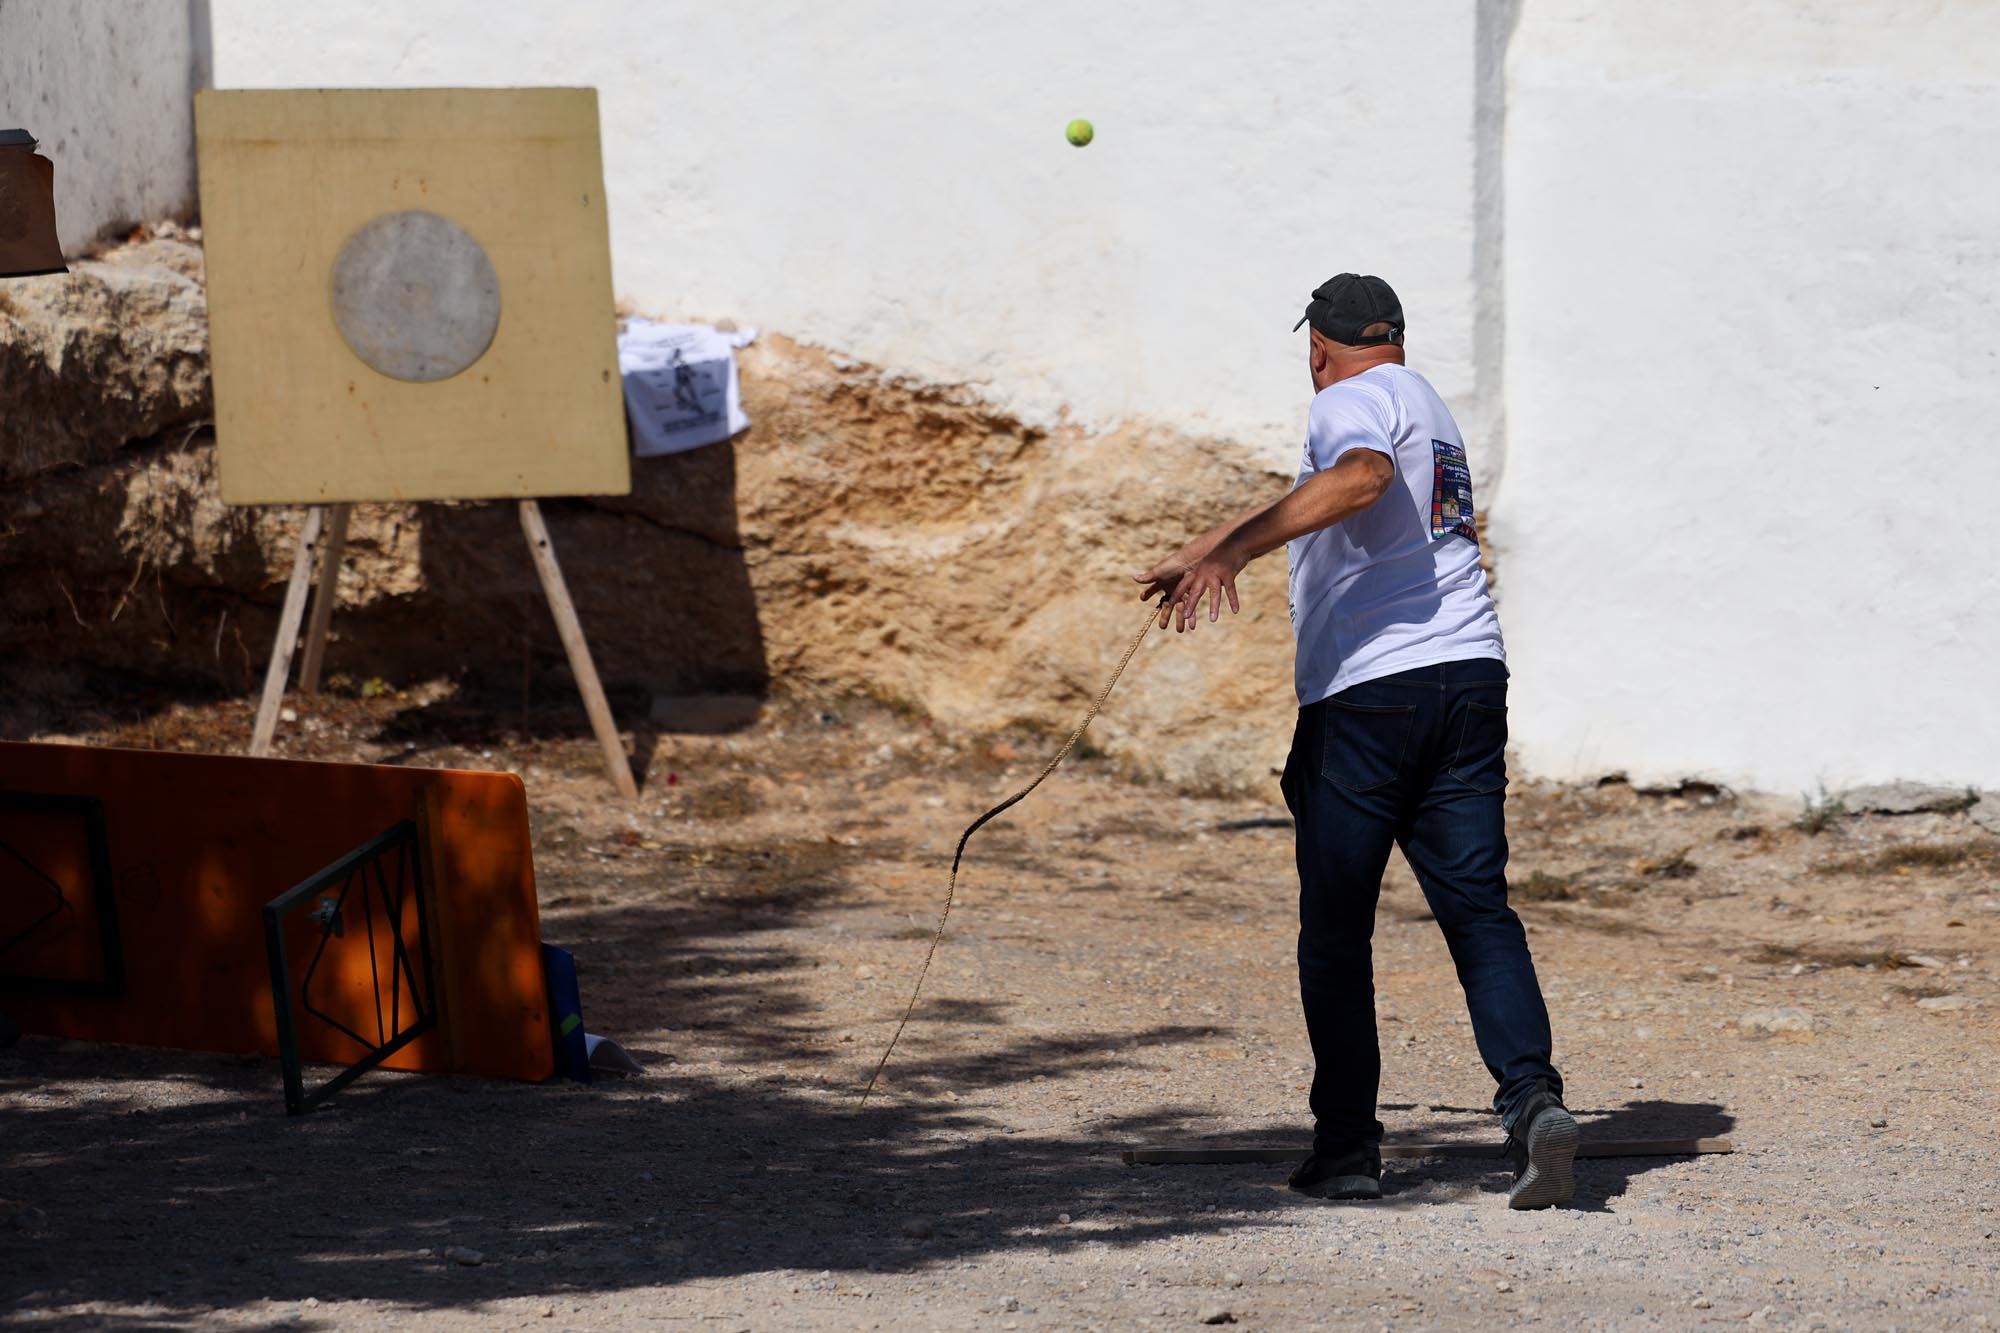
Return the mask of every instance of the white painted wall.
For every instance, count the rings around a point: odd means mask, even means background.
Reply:
[[[1703,0],[1671,6],[1526,0],[1508,61],[1505,238],[1507,473],[1494,503],[1506,626],[1514,668],[1514,729],[1529,770],[1563,777],[1623,769],[1652,780],[1698,774],[1779,791],[1902,776],[1999,786],[2000,561],[1989,508],[2000,493],[2000,156],[2000,4]]]
[[[206,72],[206,0],[0,0],[0,128],[22,126],[41,139],[40,153],[54,162],[58,233],[66,254],[75,254],[107,231],[141,222],[192,217],[196,210],[191,93]]]
[[[763,0],[759,3],[482,0],[326,0],[309,6],[216,0],[215,75],[218,87],[590,84],[600,89],[617,290],[651,313],[751,322],[919,377],[967,383],[1032,420],[1071,416],[1093,426],[1132,416],[1240,441],[1289,474],[1310,398],[1302,333],[1289,332],[1312,286],[1343,268],[1379,272],[1396,284],[1412,323],[1411,350],[1481,440],[1473,374],[1474,0],[1075,3],[1071,0],[925,4],[904,0]],[[1098,141],[1081,151],[1064,142],[1063,125],[1076,115],[1094,120]]]
[[[1086,5],[1057,0],[951,4],[574,0],[330,0],[310,6],[214,0],[215,79],[221,87],[590,84],[601,89],[617,288],[649,312],[757,323],[920,378],[967,382],[1030,419],[1147,420],[1232,440],[1288,472],[1308,397],[1295,311],[1317,280],[1348,266],[1390,276],[1412,316],[1412,355],[1461,413],[1486,499],[1515,671],[1515,732],[1530,771],[1559,776],[1705,777],[1779,790],[1903,776],[2000,786],[1997,565],[1983,505],[2000,487],[1990,414],[2000,367],[2000,3],[1986,0],[1698,0],[1658,7],[1599,0],[1444,0]],[[72,245],[105,223],[180,212],[190,199],[185,86],[201,74],[205,0],[0,0],[0,116],[50,138]],[[1071,150],[1060,130],[1076,114],[1097,122],[1098,143]]]

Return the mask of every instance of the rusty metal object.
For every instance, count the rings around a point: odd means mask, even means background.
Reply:
[[[0,278],[67,272],[56,230],[52,161],[35,153],[36,140],[23,129],[0,130]]]

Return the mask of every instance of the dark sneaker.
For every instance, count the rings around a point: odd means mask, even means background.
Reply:
[[[1381,1169],[1379,1153],[1372,1149],[1363,1149],[1337,1157],[1315,1154],[1309,1156],[1293,1172],[1287,1182],[1291,1189],[1313,1197],[1338,1200],[1372,1200],[1381,1198]]]
[[[1580,1126],[1556,1097],[1542,1090],[1532,1096],[1506,1143],[1505,1154],[1515,1167],[1516,1181],[1507,1198],[1510,1209],[1533,1210],[1570,1202],[1574,1195],[1573,1164],[1580,1137]]]

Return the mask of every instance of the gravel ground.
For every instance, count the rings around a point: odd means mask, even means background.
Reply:
[[[1994,1021],[2000,901],[1996,844],[1960,814],[1836,817],[1809,833],[1796,798],[1517,783],[1511,798],[1516,895],[1545,981],[1572,1103],[1604,1137],[1728,1135],[1733,1155],[1582,1162],[1574,1208],[1510,1214],[1504,1173],[1476,1159],[1392,1161],[1379,1204],[1330,1204],[1289,1194],[1282,1166],[1123,1166],[1122,1147],[1199,1141],[1303,1145],[1308,1055],[1294,989],[1291,842],[1286,828],[1217,831],[1222,822],[1283,815],[1276,800],[1175,793],[1083,759],[978,839],[922,1006],[873,1101],[855,1109],[925,951],[958,830],[1038,767],[1047,739],[954,737],[877,705],[789,703],[738,737],[645,737],[647,788],[636,810],[609,799],[587,739],[546,729],[523,736],[435,691],[365,700],[329,697],[287,732],[291,754],[518,769],[531,791],[546,938],[577,951],[591,1029],[621,1038],[651,1069],[631,1081],[531,1086],[376,1073],[303,1122],[285,1120],[275,1062],[27,1039],[0,1054],[0,1325],[11,1328],[327,1327],[1041,1328],[1651,1326],[1984,1327],[2000,1316]],[[1499,1140],[1444,944],[1400,860],[1384,886],[1375,953],[1391,1138]],[[93,740],[204,748],[240,745],[246,711],[232,702],[66,723]]]

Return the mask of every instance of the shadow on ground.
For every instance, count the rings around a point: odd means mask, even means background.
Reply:
[[[1593,1141],[1653,1139],[1670,1140],[1726,1137],[1735,1126],[1735,1117],[1713,1102],[1681,1102],[1656,1100],[1631,1101],[1615,1108],[1577,1110],[1586,1146]],[[1474,1190],[1503,1196],[1514,1182],[1511,1170],[1498,1157],[1498,1131],[1488,1130],[1496,1141],[1496,1159],[1430,1158],[1394,1162],[1385,1178],[1385,1195],[1421,1202]],[[1583,1158],[1576,1163],[1577,1194],[1570,1207],[1580,1211],[1607,1212],[1611,1201],[1625,1194],[1634,1178],[1673,1162],[1690,1160],[1688,1155]],[[1457,1111],[1491,1122],[1490,1110],[1436,1107],[1433,1112]],[[1410,1137],[1443,1140],[1482,1136],[1427,1133]]]
[[[1417,1126],[1388,1135],[1385,1144],[1420,1142],[1490,1150],[1490,1158],[1463,1156],[1389,1159],[1384,1166],[1384,1198],[1409,1203],[1431,1203],[1474,1191],[1505,1195],[1514,1179],[1502,1156],[1504,1137],[1490,1108],[1382,1102],[1380,1111],[1417,1113]],[[1575,1108],[1586,1144],[1609,1141],[1710,1139],[1725,1138],[1737,1124],[1734,1116],[1718,1103],[1648,1099],[1604,1109]],[[1670,1162],[1689,1160],[1692,1154],[1668,1153],[1656,1155],[1581,1158],[1576,1165],[1577,1192],[1572,1209],[1601,1212],[1627,1189],[1633,1179]],[[1300,1160],[1307,1154],[1311,1136],[1304,1128],[1290,1135],[1273,1135],[1269,1128],[1171,1141],[1150,1141],[1132,1146],[1202,1149],[1281,1149],[1295,1144]],[[1173,1171],[1216,1168],[1173,1164],[1149,1169]]]
[[[1021,1133],[972,1107],[982,1090],[1158,1058],[1158,1047],[1211,1039],[1215,1029],[1189,1025],[1050,1039],[1009,1035],[1002,1005],[937,1005],[914,1022],[887,1088],[857,1114],[854,1093],[874,1056],[873,1035],[845,1044],[800,980],[816,964],[781,930],[806,924],[835,929],[860,900],[847,875],[862,851],[811,842],[663,848],[648,862],[548,864],[541,874],[547,936],[578,950],[592,1025],[628,1037],[656,1063],[653,1075],[623,1083],[529,1085],[372,1073],[310,1117],[286,1119],[275,1061],[31,1039],[0,1053],[0,1322],[24,1328],[173,1327],[200,1321],[209,1310],[278,1302],[371,1300],[412,1308],[478,1308],[500,1298],[614,1291],[771,1270],[899,1270],[1021,1247],[1057,1251],[1217,1228],[1214,1185],[1129,1172],[1114,1151],[1124,1141],[1173,1133],[1188,1117],[1171,1107],[1071,1134]],[[683,1068],[672,1057],[696,1045],[713,1064]],[[445,1260],[453,1245],[480,1251],[477,1267]],[[947,1040],[970,1023],[989,1030],[974,1044]]]
[[[1275,1189],[1283,1167],[1123,1167],[1114,1148],[1186,1133],[1187,1117],[1169,1106],[1069,1137],[1016,1133],[929,1090],[881,1097],[856,1116],[850,1093],[668,1074],[621,1085],[513,1085],[377,1074],[308,1119],[286,1121],[268,1062],[28,1042],[0,1060],[0,1087],[15,1107],[0,1116],[14,1213],[0,1220],[0,1299],[20,1305],[143,1305],[129,1323],[161,1328],[209,1309],[261,1301],[380,1301],[422,1309],[470,1307],[508,1297],[611,1291],[776,1269],[906,1269],[1016,1249],[1053,1252],[1167,1236],[1285,1224],[1293,1211],[1324,1206]],[[975,1087],[1119,1063],[1129,1039],[1013,1044],[977,1057],[926,1065],[925,1087]],[[1498,1164],[1435,1160],[1392,1164],[1390,1208],[1507,1187]],[[1580,1164],[1580,1206],[1598,1209],[1661,1159],[1613,1159]],[[76,1311],[25,1320],[26,1327],[107,1327],[117,1316]],[[173,1090],[140,1106],[117,1087],[136,1078]],[[481,1251],[481,1267],[461,1267],[441,1257],[452,1244]],[[1158,1030],[1143,1041],[1175,1041],[1191,1034]],[[88,1082],[89,1101],[57,1101]]]
[[[503,1298],[604,1292],[771,1270],[901,1270],[1021,1248],[1050,1253],[1218,1230],[1293,1225],[1296,1210],[1328,1207],[1278,1189],[1283,1167],[1123,1167],[1116,1147],[1185,1133],[1190,1117],[1170,1107],[1065,1136],[1019,1134],[930,1090],[880,1097],[856,1115],[850,1093],[666,1074],[625,1084],[521,1086],[409,1076],[375,1076],[301,1122],[279,1115],[279,1083],[266,1062],[28,1042],[0,1062],[0,1088],[16,1105],[0,1119],[7,1145],[6,1194],[17,1206],[0,1231],[0,1301],[66,1310],[37,1317],[19,1308],[10,1322],[25,1327],[103,1327],[117,1318],[74,1308],[77,1301],[148,1307],[131,1324],[166,1327],[210,1309],[270,1300],[372,1300],[413,1308],[472,1307]],[[990,1054],[927,1066],[926,1088],[975,1086],[1119,1063],[1129,1038],[1008,1043]],[[1390,1208],[1506,1189],[1497,1163],[1434,1160],[1392,1163]],[[1578,1206],[1600,1209],[1660,1158],[1582,1162]],[[1641,1133],[1633,1117],[1669,1112],[1676,1132],[1727,1126],[1718,1109],[1654,1105],[1612,1115],[1618,1135]],[[139,1105],[115,1091],[121,1077],[170,1086],[170,1104]],[[441,1258],[449,1245],[480,1250],[485,1262],[468,1268]],[[66,1088],[89,1081],[96,1094],[86,1102],[57,1102]],[[1160,1031],[1143,1039],[1171,1042],[1194,1034]]]
[[[1058,1132],[1021,1132],[980,1108],[981,1091],[1158,1061],[1160,1047],[1205,1043],[1218,1029],[1181,1025],[1040,1039],[1009,1030],[1005,1003],[932,1004],[913,1023],[886,1090],[857,1113],[853,1095],[876,1056],[873,1031],[847,1043],[802,980],[819,961],[800,948],[798,927],[843,929],[867,899],[849,878],[865,860],[894,850],[806,839],[788,843],[675,845],[609,862],[565,852],[540,868],[546,936],[577,951],[592,1027],[626,1037],[655,1063],[651,1076],[623,1083],[526,1085],[373,1073],[308,1118],[286,1120],[275,1061],[30,1040],[0,1054],[0,1322],[20,1328],[185,1327],[216,1309],[364,1299],[409,1309],[485,1310],[504,1298],[562,1298],[778,1270],[907,1270],[1021,1249],[1050,1254],[1172,1236],[1295,1225],[1320,1204],[1285,1192],[1282,1167],[1126,1168],[1117,1153],[1127,1145],[1189,1138],[1208,1112],[1167,1105]],[[1482,1162],[1401,1163],[1401,1207],[1505,1186]],[[1727,1126],[1719,1108],[1650,1103],[1617,1111],[1616,1135],[1716,1133]],[[1597,1163],[1581,1173],[1585,1206],[1601,1207],[1656,1158]],[[447,1246],[480,1251],[477,1267],[444,1259]],[[1491,1133],[1490,1124],[1467,1117],[1452,1128]],[[698,1047],[709,1065],[675,1064]],[[302,1327],[326,1322],[294,1304]]]
[[[37,1306],[87,1301],[160,1306],[163,1314],[271,1300],[376,1300],[422,1308],[471,1305],[508,1296],[606,1291],[773,1269],[898,1269],[1021,1246],[1057,1250],[1219,1226],[1195,1183],[1128,1171],[1100,1141],[1020,1135],[932,1096],[880,1097],[859,1115],[848,1096],[668,1075],[615,1087],[509,1086],[406,1076],[375,1076],[302,1122],[278,1115],[278,1083],[265,1065],[172,1053],[70,1049],[29,1041],[0,1065],[0,1085],[18,1104],[4,1119],[11,1231],[0,1233],[0,1300]],[[1072,1042],[1057,1048],[1015,1046],[961,1067],[933,1068],[939,1081],[992,1082],[997,1067],[1053,1073],[1108,1057],[1103,1044]],[[114,1091],[120,1076],[170,1084],[175,1104],[139,1106]],[[1116,1128],[1120,1136],[1162,1132],[1179,1119],[1168,1110]],[[14,1319],[30,1327],[101,1326],[104,1315]],[[54,1104],[67,1085],[90,1080],[97,1095],[82,1103]],[[442,1260],[448,1245],[481,1251],[477,1269]],[[1057,1224],[1058,1211],[1109,1225],[1089,1230]]]

